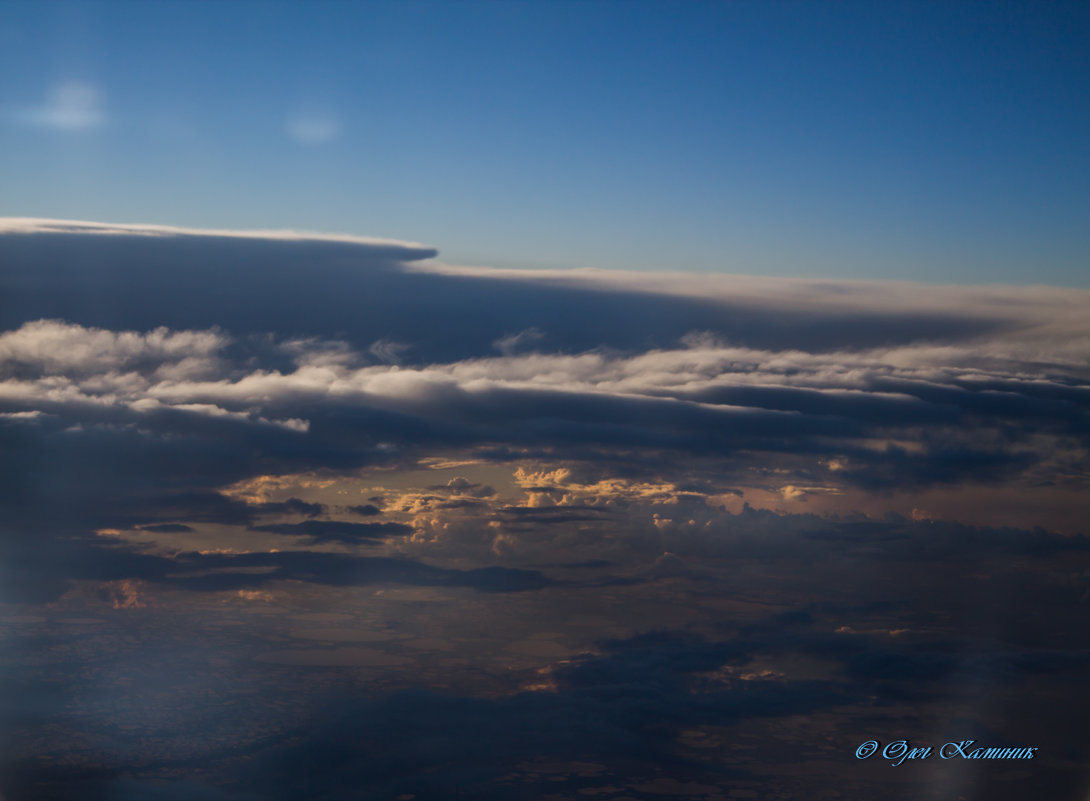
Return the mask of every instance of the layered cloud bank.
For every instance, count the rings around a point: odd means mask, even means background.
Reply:
[[[0,594],[13,662],[1,668],[0,731],[18,730],[26,747],[0,762],[0,790],[18,797],[445,798],[466,787],[478,798],[539,798],[558,791],[616,797],[728,798],[762,791],[822,798],[853,788],[857,795],[1003,797],[1004,789],[982,770],[919,773],[894,788],[838,768],[868,736],[965,739],[993,734],[1006,744],[1054,747],[1034,786],[1056,798],[1079,797],[1084,737],[1070,715],[1069,693],[1085,684],[1090,646],[1080,622],[1090,591],[1085,498],[1090,484],[1090,292],[1039,287],[967,287],[608,272],[503,271],[442,265],[426,245],[321,234],[220,232],[65,221],[0,220]],[[170,735],[145,709],[170,709]],[[782,770],[786,743],[798,743],[794,769]],[[305,768],[320,754],[328,768],[317,779]],[[191,781],[175,781],[185,765],[204,765]],[[425,749],[414,745],[436,721],[442,724]],[[99,632],[74,642],[69,626]]]
[[[207,490],[260,473],[400,464],[454,449],[491,461],[545,460],[606,476],[653,478],[683,474],[719,493],[752,489],[794,500],[867,492],[895,493],[963,489],[965,520],[991,488],[1024,494],[1043,524],[1069,531],[1079,527],[1070,499],[1085,491],[1090,372],[1090,293],[1037,287],[939,287],[718,277],[618,275],[597,271],[569,274],[473,270],[415,261],[435,253],[421,246],[347,238],[218,234],[152,227],[9,220],[1,229],[6,268],[0,340],[0,409],[12,448],[81,448],[113,438],[118,444],[97,457],[121,475],[150,452],[166,486],[187,480]],[[246,443],[245,455],[216,458],[208,472],[191,470],[200,447],[217,454],[225,436]],[[873,509],[859,494],[827,510]],[[53,490],[47,469],[35,479],[46,496]],[[943,498],[944,516],[958,516],[950,497]]]

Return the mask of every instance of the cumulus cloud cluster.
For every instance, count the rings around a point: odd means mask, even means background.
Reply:
[[[163,411],[248,424],[277,425],[303,434],[317,425],[312,441],[366,442],[381,439],[412,449],[475,446],[550,448],[559,460],[574,455],[566,451],[598,447],[603,454],[627,448],[727,457],[742,452],[762,454],[769,464],[809,459],[801,482],[830,481],[873,487],[1001,479],[1031,473],[1039,480],[1069,480],[1085,449],[1087,433],[1087,364],[1070,352],[1086,346],[1062,340],[1054,350],[1012,354],[990,341],[944,345],[924,344],[811,353],[801,349],[778,351],[733,346],[708,335],[693,336],[676,347],[632,354],[600,349],[579,353],[531,353],[417,365],[376,364],[372,352],[321,339],[260,342],[268,358],[219,330],[110,331],[56,320],[38,320],[0,335],[0,399],[5,413],[29,424],[45,414],[71,425],[98,423],[155,426],[154,415]]]

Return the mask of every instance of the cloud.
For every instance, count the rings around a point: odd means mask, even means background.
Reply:
[[[0,235],[18,234],[35,235],[38,239],[34,247],[48,249],[71,243],[55,239],[51,235],[97,235],[114,238],[113,244],[133,248],[132,237],[164,238],[200,237],[214,250],[221,248],[219,257],[229,256],[230,248],[222,248],[226,243],[216,243],[217,239],[236,239],[281,242],[343,243],[361,246],[357,253],[360,257],[389,256],[408,260],[432,258],[438,251],[425,245],[397,240],[342,234],[284,230],[237,230],[189,228],[156,224],[107,223],[39,218],[0,217]],[[88,245],[88,240],[81,240],[79,244]],[[239,265],[244,273],[246,267]]]
[[[1073,498],[1083,489],[1090,424],[1090,293],[1039,287],[958,287],[602,272],[523,272],[453,268],[429,261],[435,250],[411,243],[288,232],[215,232],[159,226],[13,219],[0,221],[0,290],[0,434],[8,451],[34,471],[6,477],[4,502],[17,519],[69,517],[95,527],[193,523],[206,513],[203,499],[186,518],[179,507],[247,478],[311,470],[350,471],[373,465],[509,462],[540,465],[538,505],[579,504],[676,502],[680,475],[710,496],[745,493],[847,512],[867,494],[999,486],[1054,507],[1047,515],[1074,520]],[[428,489],[448,508],[481,509],[494,482],[463,476],[466,486]],[[219,511],[250,522],[256,510],[237,505]],[[132,499],[127,512],[103,500],[119,493]],[[927,509],[955,506],[931,494]],[[526,350],[548,340],[549,353]]]
[[[991,337],[1006,349],[1019,348],[1031,357],[1043,337],[1052,349],[1065,340],[1073,350],[1070,361],[1084,354],[1070,334],[1080,329],[1085,293],[1029,289],[896,288],[844,282],[839,293],[811,282],[758,282],[745,278],[721,279],[707,295],[698,294],[704,287],[679,279],[667,291],[656,292],[646,277],[552,281],[533,275],[447,273],[424,265],[409,272],[408,263],[433,258],[435,250],[414,244],[290,232],[214,232],[163,227],[15,219],[1,223],[8,293],[17,293],[21,303],[0,309],[0,321],[7,330],[43,317],[112,330],[205,329],[216,326],[233,335],[274,332],[283,339],[342,340],[361,352],[380,340],[412,346],[401,358],[413,364],[444,363],[495,354],[494,343],[515,332],[540,331],[555,354],[575,354],[601,348],[633,353],[665,349],[702,338],[756,351],[822,353],[915,343],[942,346]]]
[[[91,83],[80,81],[70,81],[52,86],[48,91],[43,103],[33,107],[18,109],[12,113],[13,119],[22,124],[32,127],[71,132],[86,131],[101,127],[107,120],[103,102],[104,94],[100,88]]]
[[[641,447],[656,458],[666,449],[704,456],[763,451],[772,462],[811,458],[809,472],[775,485],[788,499],[818,492],[835,494],[838,484],[870,488],[975,481],[992,482],[1032,473],[1046,474],[1063,454],[1058,443],[1088,441],[1086,369],[1053,361],[1041,369],[1020,358],[1000,359],[987,353],[991,344],[936,348],[915,346],[821,353],[763,351],[720,344],[647,351],[634,355],[600,352],[479,358],[415,366],[368,365],[365,354],[340,348],[336,359],[306,358],[306,347],[319,354],[329,352],[325,342],[291,343],[296,369],[284,369],[219,331],[111,331],[41,319],[0,336],[0,405],[5,413],[37,416],[6,419],[40,428],[42,414],[75,426],[133,426],[166,431],[198,418],[219,425],[278,427],[308,439],[300,453],[332,453],[338,443],[361,442],[380,420],[388,443],[411,449],[503,443],[519,447],[551,446],[562,459],[566,450]]]
[[[536,328],[528,328],[516,334],[506,335],[496,340],[493,344],[496,350],[505,356],[512,356],[519,350],[525,346],[535,344],[545,339],[546,335],[541,331]]]
[[[0,223],[0,497],[6,595],[13,599],[56,600],[75,582],[140,580],[186,593],[268,589],[282,582],[354,587],[387,581],[508,592],[570,585],[526,565],[598,564],[587,584],[684,580],[706,558],[771,559],[793,587],[817,582],[796,565],[808,559],[848,576],[852,560],[966,565],[982,551],[1008,562],[1083,553],[1082,539],[1031,531],[1033,525],[1084,531],[1090,411],[1090,293],[1037,287],[956,287],[582,272],[559,274],[457,269],[430,262],[435,249],[412,243],[295,233],[212,232],[164,227],[18,219]],[[181,556],[212,536],[264,547],[297,536],[287,555]],[[309,472],[341,487],[298,487],[289,480],[247,497],[229,488]],[[996,497],[1033,510],[1033,521],[1004,528],[994,521]],[[921,573],[889,567],[889,586],[909,594]],[[931,520],[883,520],[895,497]],[[359,545],[385,563],[308,550]],[[985,513],[991,528],[959,525]],[[759,581],[734,577],[759,597]],[[121,533],[115,540],[90,534],[107,528]],[[181,561],[195,573],[176,577]],[[358,503],[379,494],[382,506]]]
[[[0,363],[8,374],[108,373],[126,370],[137,371],[142,363],[155,368],[163,377],[194,378],[218,373],[214,359],[217,353],[229,343],[229,339],[215,331],[173,333],[162,327],[144,334],[132,332],[113,332],[63,324],[56,321],[40,320],[23,326],[18,330],[0,334]]]
[[[411,349],[410,345],[382,339],[373,343],[368,349],[368,353],[373,356],[381,363],[397,365],[403,361],[403,357],[406,352]]]
[[[463,496],[480,499],[495,496],[496,490],[491,486],[471,481],[461,476],[452,477],[445,485],[432,485],[428,487],[429,491],[451,494],[457,496]]]
[[[373,516],[381,514],[381,509],[372,504],[365,504],[363,505],[355,505],[347,507],[347,510],[361,516]]]
[[[418,243],[289,232],[263,233],[19,219],[0,221],[0,598],[6,659],[0,667],[0,786],[9,797],[450,797],[459,791],[480,798],[766,795],[818,798],[825,787],[869,797],[876,786],[850,753],[865,736],[1030,738],[1051,755],[1023,782],[983,771],[962,776],[965,797],[1076,796],[1086,739],[1071,699],[1086,686],[1090,548],[1085,531],[1090,404],[1090,293],[1041,287],[967,287],[605,272],[526,272],[447,267]],[[886,778],[878,795],[916,797],[950,789],[919,770],[901,786]]]
[[[318,145],[328,143],[340,137],[342,128],[340,121],[336,116],[328,113],[298,113],[289,117],[286,123],[286,130],[289,136],[304,145]]]

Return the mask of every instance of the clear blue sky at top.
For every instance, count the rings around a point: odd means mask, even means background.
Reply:
[[[435,245],[445,261],[503,266],[594,266],[965,282],[1090,284],[1090,3],[723,2],[281,3],[206,2],[0,3],[0,214],[235,228],[289,227],[411,239]]]

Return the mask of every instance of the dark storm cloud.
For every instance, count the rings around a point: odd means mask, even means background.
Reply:
[[[357,515],[366,517],[379,515],[382,513],[380,508],[372,504],[366,504],[362,505],[355,505],[346,507],[347,510]]]
[[[308,366],[287,374],[254,372],[232,381],[226,367],[214,381],[103,374],[60,380],[50,375],[8,383],[10,391],[0,401],[12,410],[4,428],[9,440],[102,438],[112,436],[151,451],[179,450],[160,462],[166,469],[188,450],[198,457],[197,443],[222,456],[214,466],[226,483],[256,469],[285,472],[315,467],[348,468],[389,460],[393,454],[381,448],[383,441],[411,449],[469,446],[488,442],[529,449],[545,447],[580,458],[589,449],[637,448],[710,455],[752,451],[853,459],[838,477],[866,487],[1001,479],[1048,457],[1039,450],[1009,447],[1035,433],[1081,437],[1086,410],[1068,402],[1065,415],[1011,416],[965,414],[951,403],[933,406],[901,398],[894,402],[862,392],[770,391],[748,393],[751,405],[740,405],[740,394],[721,404],[711,398],[637,396],[638,386],[623,392],[603,392],[595,372],[619,369],[608,358],[542,357],[540,370],[569,370],[567,385],[540,389],[518,374],[535,368],[535,364],[473,363],[390,373],[387,368]],[[899,444],[875,445],[873,439],[909,436],[925,447],[909,450]],[[794,408],[761,408],[759,400],[771,397],[774,406],[783,406],[785,396],[795,396]],[[667,369],[670,354],[657,354],[648,371]],[[797,395],[817,395],[820,404],[798,402]],[[673,354],[681,361],[691,357],[682,350]],[[52,323],[52,329],[68,332],[70,327]]]
[[[736,487],[747,470],[760,469],[767,489],[806,494],[794,486],[875,490],[1010,482],[1083,486],[1090,423],[1087,293],[1036,288],[939,288],[908,285],[604,273],[519,273],[451,268],[429,261],[435,250],[419,245],[287,234],[244,235],[41,221],[7,221],[0,230],[0,503],[12,548],[55,553],[56,537],[98,529],[229,524],[309,537],[312,542],[364,543],[406,533],[405,524],[322,521],[332,507],[297,499],[252,505],[220,494],[222,488],[254,476],[408,465],[436,451],[470,451],[497,460],[536,457],[631,475],[686,475],[686,483],[700,487],[711,479],[688,469],[695,459],[714,467],[715,484]],[[539,528],[595,522],[610,515],[569,504],[565,512],[506,510],[499,517]],[[496,488],[466,480],[434,488],[449,510],[486,510]],[[348,509],[364,517],[380,511],[367,505]],[[308,517],[303,523],[273,520],[277,515]],[[542,489],[559,503],[564,489]]]
[[[47,603],[55,601],[66,591],[73,580],[110,581],[134,578],[159,580],[178,567],[173,560],[153,555],[138,553],[115,542],[96,537],[69,533],[65,535],[55,532],[50,536],[33,536],[11,524],[5,524],[0,530],[0,601],[12,603]]]
[[[39,530],[59,526],[132,528],[160,523],[219,523],[241,525],[253,522],[259,515],[292,514],[315,516],[324,512],[321,505],[293,499],[278,503],[250,504],[224,496],[216,490],[262,471],[286,471],[299,466],[354,467],[388,460],[390,456],[371,447],[365,432],[360,439],[309,437],[289,426],[271,424],[243,416],[231,417],[165,408],[142,411],[92,403],[47,403],[51,412],[35,417],[10,416],[0,419],[0,442],[6,455],[0,468],[0,499],[9,521]]]
[[[904,471],[911,476],[988,478],[977,464],[993,461],[999,477],[1020,467],[1001,468],[1012,439],[1039,431],[1087,440],[1089,392],[1078,336],[1086,334],[1084,293],[1025,289],[937,290],[922,286],[680,277],[667,282],[653,276],[588,271],[562,274],[404,267],[435,252],[419,246],[281,235],[247,236],[17,220],[0,237],[6,302],[0,309],[0,323],[13,331],[0,346],[5,386],[0,401],[14,413],[38,412],[118,424],[182,409],[192,428],[220,423],[302,429],[311,440],[325,440],[308,458],[333,466],[341,458],[333,444],[341,435],[357,440],[379,428],[405,447],[488,444],[663,448],[714,453],[751,449],[824,455],[841,449],[867,464],[844,478],[865,474],[873,462],[897,460],[859,447],[856,441],[965,431],[964,442],[947,442],[948,452],[904,457]],[[551,355],[508,347],[496,358],[494,346],[512,331],[535,332],[528,344],[548,343]],[[409,348],[399,367],[372,355],[377,342],[400,342]],[[106,394],[117,400],[101,409]]]
[[[624,290],[621,284],[599,287],[508,280],[502,273],[494,276],[404,272],[401,263],[433,257],[437,251],[422,246],[279,236],[228,236],[149,227],[136,231],[118,227],[31,221],[5,226],[0,245],[6,267],[0,288],[9,300],[0,309],[0,325],[7,330],[36,319],[53,318],[108,329],[203,329],[218,325],[235,334],[272,331],[283,337],[314,336],[349,340],[364,350],[381,341],[407,343],[414,362],[449,361],[495,352],[495,343],[516,332],[538,331],[549,347],[571,352],[602,346],[639,351],[669,346],[691,331],[713,331],[728,341],[759,348],[789,348],[802,341],[819,350],[963,338],[1006,328],[1010,323],[998,315],[938,314],[914,308],[877,313],[861,307],[833,313],[801,307],[786,315],[773,308],[700,297]]]

